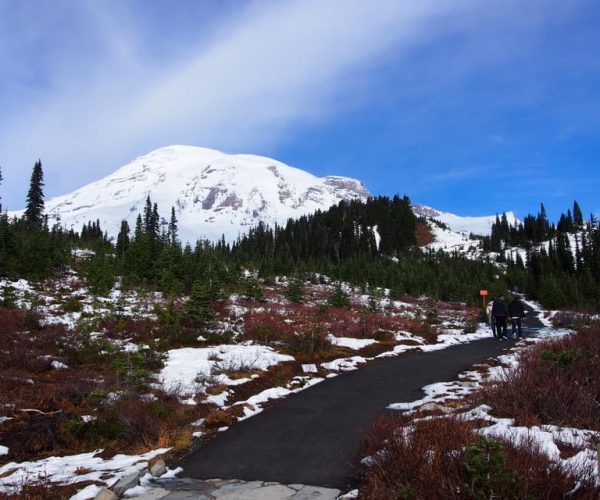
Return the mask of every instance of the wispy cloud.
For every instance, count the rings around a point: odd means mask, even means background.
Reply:
[[[370,99],[356,90],[375,67],[390,57],[399,58],[411,48],[438,35],[454,23],[464,23],[463,14],[476,3],[471,0],[380,1],[374,4],[358,0],[301,0],[283,2],[251,3],[233,12],[229,19],[203,30],[200,25],[212,19],[199,19],[199,35],[195,42],[186,34],[184,47],[170,41],[169,50],[162,50],[161,32],[141,28],[125,2],[58,2],[38,4],[38,22],[25,33],[16,33],[10,25],[25,26],[23,18],[32,15],[31,8],[5,8],[0,39],[0,72],[9,76],[0,89],[0,102],[6,110],[0,120],[0,160],[5,172],[5,184],[22,185],[34,160],[40,155],[53,179],[49,192],[54,195],[106,174],[134,155],[170,143],[188,143],[226,149],[255,151],[281,141],[296,125],[328,117],[337,110],[339,96],[351,96],[350,102]],[[15,209],[20,197],[5,195],[6,204]],[[476,21],[472,11],[467,22]]]

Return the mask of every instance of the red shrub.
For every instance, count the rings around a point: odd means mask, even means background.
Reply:
[[[9,335],[13,333],[22,332],[25,328],[25,314],[23,310],[12,308],[0,307],[0,334],[5,334]]]
[[[376,420],[371,431],[363,445],[361,455],[370,457],[368,466],[364,468],[359,498],[364,499],[416,498],[451,499],[476,498],[527,498],[546,499],[563,498],[577,486],[577,491],[569,496],[575,498],[596,498],[600,491],[591,479],[591,470],[570,473],[549,462],[548,458],[530,443],[523,443],[517,447],[500,441],[484,439],[474,433],[474,423],[454,418],[440,418],[410,422],[410,417],[400,416],[392,418],[381,418]]]
[[[497,414],[516,418],[518,423],[526,425],[553,424],[600,430],[600,331],[600,327],[583,330],[576,334],[550,343],[540,344],[521,354],[519,366],[497,382],[483,389],[480,394],[480,401],[493,407]]]
[[[285,335],[293,332],[293,328],[290,323],[284,322],[285,318],[276,312],[268,309],[260,312],[254,311],[247,313],[245,317],[244,338],[267,344],[276,341],[281,341]]]

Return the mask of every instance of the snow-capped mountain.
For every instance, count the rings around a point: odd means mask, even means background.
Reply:
[[[126,219],[133,230],[138,213],[143,213],[147,195],[158,205],[160,216],[169,220],[171,207],[175,207],[180,239],[192,243],[201,237],[215,241],[223,235],[230,241],[261,221],[271,225],[322,209],[326,209],[342,200],[366,199],[370,194],[361,182],[352,178],[333,176],[319,178],[307,172],[266,157],[250,155],[231,155],[211,149],[178,145],[158,149],[136,159],[104,178],[83,187],[69,194],[48,200],[45,205],[50,224],[57,221],[64,227],[79,231],[85,222],[99,220],[102,228],[111,236],[117,236],[122,220]]]
[[[412,204],[413,211],[416,215],[423,216],[430,219],[434,219],[443,223],[453,232],[467,235],[471,234],[480,235],[489,235],[491,232],[491,227],[496,219],[496,215],[490,216],[460,216],[450,213],[440,211],[425,205],[417,204]],[[520,221],[512,211],[505,212],[509,225],[517,225]],[[501,217],[503,214],[497,214]]]

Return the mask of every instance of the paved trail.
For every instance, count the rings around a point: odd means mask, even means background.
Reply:
[[[489,338],[428,353],[414,353],[382,360],[323,382],[309,389],[290,396],[258,415],[237,424],[226,432],[219,434],[182,462],[184,476],[200,479],[212,478],[272,481],[287,484],[299,483],[344,489],[350,487],[361,440],[375,417],[383,413],[390,403],[413,401],[422,397],[421,387],[432,383],[456,380],[458,375],[473,364],[497,355],[513,345],[512,341],[502,342]],[[526,334],[530,334],[542,325],[530,308]]]

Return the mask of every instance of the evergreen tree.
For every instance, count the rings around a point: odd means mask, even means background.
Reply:
[[[328,297],[327,302],[330,306],[334,307],[347,309],[351,309],[351,304],[348,295],[342,288],[341,283],[338,282],[335,287],[333,293]]]
[[[210,289],[208,285],[205,281],[197,280],[193,284],[189,299],[186,303],[184,309],[184,318],[188,325],[198,329],[204,329],[213,325],[215,320],[214,312],[211,306],[210,293]]]
[[[303,282],[299,277],[295,277],[290,279],[287,285],[285,292],[285,297],[292,303],[296,304],[300,304],[304,301],[304,297]]]
[[[578,230],[581,230],[584,226],[584,222],[582,212],[577,201],[574,201],[573,206],[573,222],[575,226]]]
[[[27,195],[26,204],[26,208],[24,218],[27,224],[31,227],[42,227],[44,220],[44,196],[42,188],[43,188],[43,173],[41,161],[39,159],[34,165],[30,181],[30,187]]]
[[[0,184],[1,184],[3,179],[2,174],[1,165],[0,167]],[[1,196],[0,199],[0,214],[2,211]]]
[[[129,247],[130,243],[129,235],[130,231],[129,226],[126,220],[122,220],[119,232],[117,238],[116,248],[117,252],[117,258],[122,261],[125,259],[125,255]]]
[[[255,300],[263,303],[266,299],[265,298],[263,289],[260,283],[257,278],[251,277],[247,277],[244,283],[244,297],[248,300]]]
[[[152,204],[149,194],[146,199],[143,215],[143,226],[145,234],[150,234],[152,231]]]
[[[540,206],[540,210],[537,217],[536,221],[537,231],[537,235],[538,241],[542,241],[548,237],[549,233],[549,223],[543,202]]]
[[[168,227],[168,242],[173,245],[177,243],[177,234],[178,228],[177,224],[178,222],[175,211],[175,207],[171,207],[171,216],[170,221]]]

